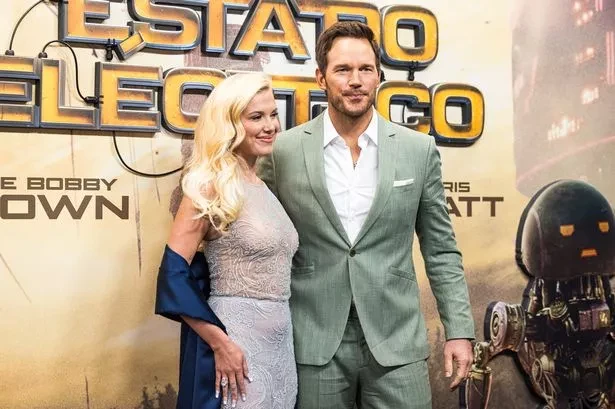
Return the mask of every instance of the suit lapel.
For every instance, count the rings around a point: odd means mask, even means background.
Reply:
[[[315,197],[332,225],[345,242],[350,246],[350,241],[340,220],[329,193],[325,182],[323,147],[324,136],[323,113],[304,129],[303,139],[302,143],[308,178]]]
[[[394,128],[388,126],[389,122],[379,115],[378,120],[378,183],[375,196],[367,216],[355,240],[355,245],[360,241],[378,218],[383,210],[392,191],[395,173],[395,153],[397,150],[397,141]]]

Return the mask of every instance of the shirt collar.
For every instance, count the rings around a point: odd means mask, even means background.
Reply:
[[[334,140],[340,136],[334,126],[330,117],[328,109],[325,111],[323,119],[324,121],[324,134],[323,147],[327,146]],[[373,142],[377,147],[378,143],[378,116],[376,111],[372,106],[372,117],[368,126],[364,132],[361,136],[365,136]]]

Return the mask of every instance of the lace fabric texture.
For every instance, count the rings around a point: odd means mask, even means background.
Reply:
[[[211,291],[209,305],[226,327],[230,338],[243,349],[253,382],[247,383],[247,402],[237,401],[237,409],[294,409],[297,391],[297,376],[294,355],[291,319],[288,301],[290,297],[290,270],[293,256],[298,246],[298,235],[286,213],[275,197],[265,185],[254,185],[245,183],[245,201],[239,218],[229,226],[229,232],[220,238],[207,242],[205,253],[210,271]]]
[[[294,355],[291,319],[288,302],[284,301],[259,300],[253,298],[212,296],[209,300],[212,309],[227,327],[229,337],[242,348],[248,364],[249,374],[253,381],[249,383],[246,379],[247,397],[245,402],[238,400],[236,409],[294,409],[297,391],[297,376]]]
[[[245,201],[238,219],[230,225],[228,233],[219,238],[208,242],[204,250],[210,271],[211,295],[248,297],[273,300],[288,300],[290,296],[290,270],[293,256],[298,246],[298,234],[278,200],[264,184],[256,185],[245,183]]]

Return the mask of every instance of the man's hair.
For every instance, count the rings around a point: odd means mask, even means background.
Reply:
[[[324,76],[328,64],[327,55],[331,49],[334,41],[338,38],[350,38],[363,39],[367,40],[370,44],[375,56],[376,68],[380,72],[380,48],[375,38],[374,33],[368,25],[357,21],[341,21],[334,24],[324,31],[318,38],[316,46],[316,61],[319,69]]]

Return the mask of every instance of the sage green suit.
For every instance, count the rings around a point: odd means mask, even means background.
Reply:
[[[378,136],[378,184],[371,209],[353,245],[349,240],[328,192],[324,174],[323,141],[323,113],[317,118],[280,134],[270,157],[264,158],[260,168],[260,175],[281,202],[298,231],[300,244],[293,260],[290,303],[293,323],[296,360],[299,365],[322,366],[330,361],[340,345],[347,323],[353,299],[366,342],[377,363],[384,367],[398,366],[427,359],[429,352],[425,323],[420,309],[419,292],[413,264],[412,248],[415,231],[418,236],[427,274],[437,305],[447,338],[474,338],[474,327],[460,253],[457,248],[444,196],[439,157],[433,137],[404,128],[379,117]]]

